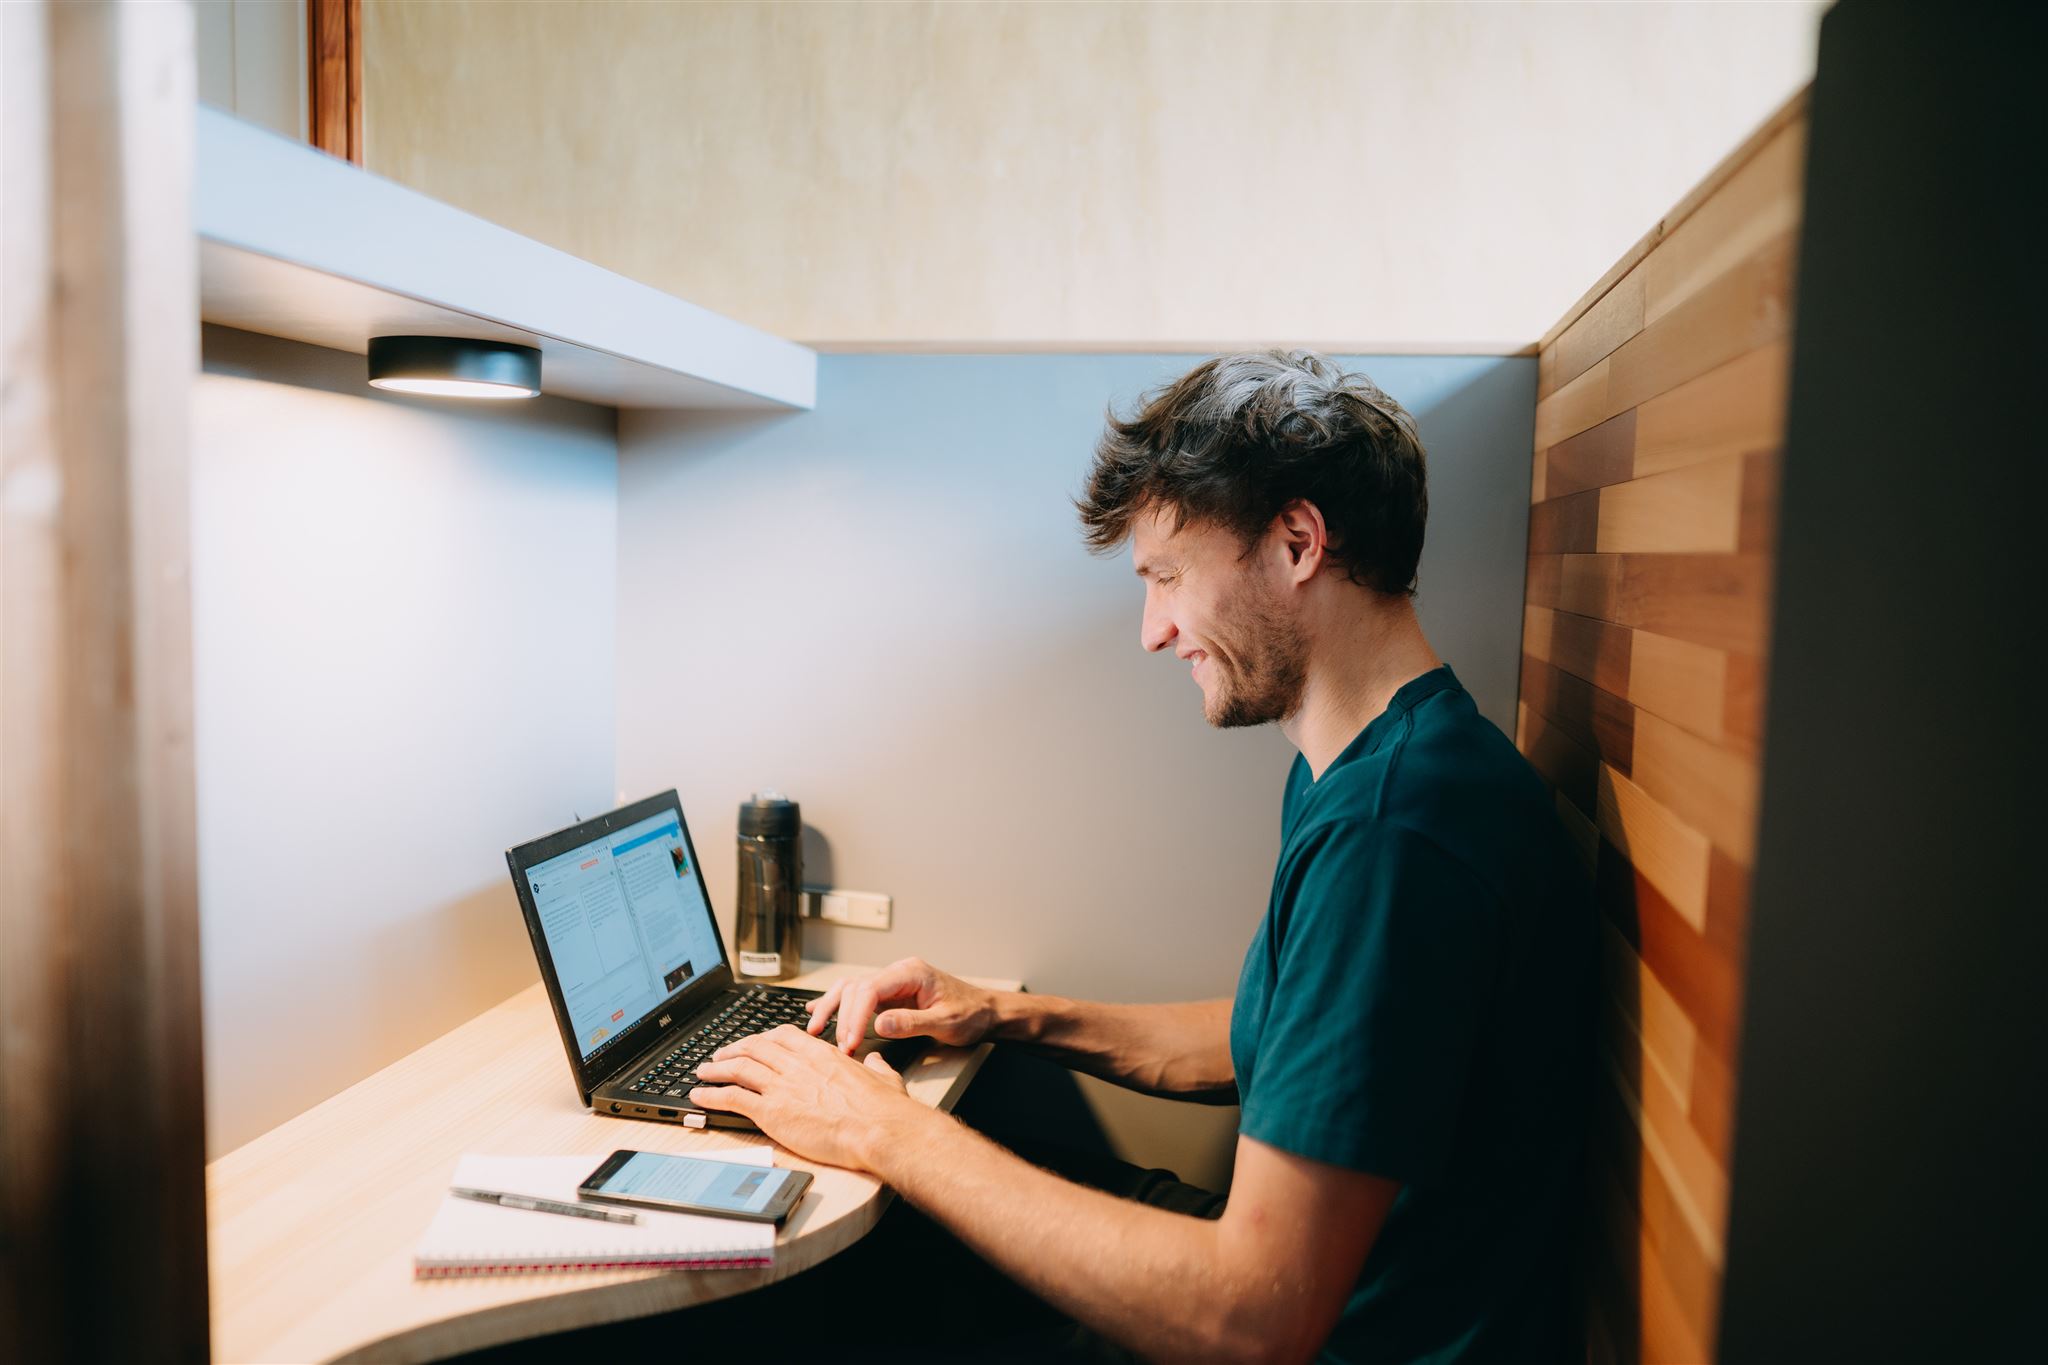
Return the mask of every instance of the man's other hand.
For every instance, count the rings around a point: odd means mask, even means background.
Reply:
[[[765,1033],[751,1035],[721,1048],[697,1070],[702,1083],[690,1091],[690,1101],[706,1108],[736,1112],[754,1121],[770,1138],[807,1159],[855,1169],[872,1169],[873,1153],[891,1126],[911,1122],[932,1113],[907,1096],[902,1078],[876,1053],[859,1063],[792,1026],[785,1025]]]
[[[869,976],[841,982],[810,1003],[809,1034],[818,1036],[837,1014],[837,1045],[849,1055],[860,1046],[871,1020],[877,1037],[892,1039],[926,1035],[944,1043],[964,1046],[978,1043],[991,1031],[995,1017],[994,994],[939,970],[914,957],[897,962]]]

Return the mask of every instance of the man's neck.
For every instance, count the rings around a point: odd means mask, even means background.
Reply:
[[[1280,726],[1307,761],[1313,778],[1318,779],[1350,742],[1385,710],[1401,686],[1442,664],[1422,632],[1409,599],[1347,593],[1356,599],[1330,615],[1313,644],[1300,708]]]

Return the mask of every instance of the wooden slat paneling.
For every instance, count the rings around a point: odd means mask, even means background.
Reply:
[[[1676,817],[1702,833],[1717,848],[1745,866],[1753,861],[1759,771],[1748,757],[1698,737],[1652,714],[1632,716],[1630,727],[1634,740],[1632,780]]]
[[[1652,474],[1708,459],[1777,446],[1783,429],[1789,356],[1788,344],[1781,339],[1753,349],[1631,410],[1635,419],[1631,477]]]
[[[1604,1084],[1591,1197],[1604,1219],[1590,1278],[1590,1358],[1621,1362],[1710,1360],[1714,1355],[1737,1077],[1734,1073],[1760,770],[1762,709],[1806,122],[1800,96],[1621,261],[1544,340],[1539,359],[1518,746],[1555,790],[1561,820],[1591,861],[1604,934]]]
[[[1630,697],[1631,631],[1592,618],[1562,613],[1544,607],[1526,606],[1523,652],[1622,698]]]
[[[1634,275],[1642,278],[1640,310],[1644,323],[1655,322],[1706,285],[1728,274],[1740,261],[1775,238],[1791,233],[1798,226],[1806,137],[1803,123],[1783,128],[1686,222],[1670,233]]]
[[[1612,413],[1637,405],[1786,335],[1789,326],[1794,233],[1786,232],[1773,239],[1726,274],[1705,285],[1614,353],[1610,360],[1609,399]]]
[[[1539,357],[1539,398],[1548,395],[1606,357],[1641,330],[1645,320],[1645,277],[1639,272],[1632,272],[1595,304],[1550,347],[1544,348]]]
[[[1695,930],[1705,932],[1710,841],[1682,821],[1612,765],[1603,763],[1599,776],[1597,822],[1603,837],[1617,848]]]
[[[1635,710],[1617,696],[1529,656],[1523,656],[1522,693],[1524,705],[1565,732],[1575,743],[1625,774],[1631,769]]]
[[[1727,699],[1729,655],[1723,651],[1641,630],[1630,631],[1629,700],[1641,709],[1713,740],[1723,735]]]
[[[1635,476],[1637,413],[1634,408],[1555,445],[1538,456],[1545,475],[1545,491],[1534,496],[1536,501],[1622,482]]]
[[[1602,553],[1652,552],[1663,553],[1726,553],[1738,549],[1742,522],[1745,458],[1728,457],[1610,486],[1598,493],[1593,550]]]

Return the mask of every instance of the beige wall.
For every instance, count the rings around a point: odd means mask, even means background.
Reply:
[[[194,0],[199,100],[301,141],[307,137],[307,65],[304,0]]]
[[[786,336],[813,341],[1360,342],[1391,349],[1532,342],[1637,236],[1809,76],[1819,8],[1811,4],[1543,5],[500,4],[481,0],[366,0],[365,107],[368,168],[626,274]]]

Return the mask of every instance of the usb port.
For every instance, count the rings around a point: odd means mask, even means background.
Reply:
[[[673,1118],[678,1116],[678,1110],[673,1108],[660,1108],[656,1111],[660,1117],[667,1118]]]

